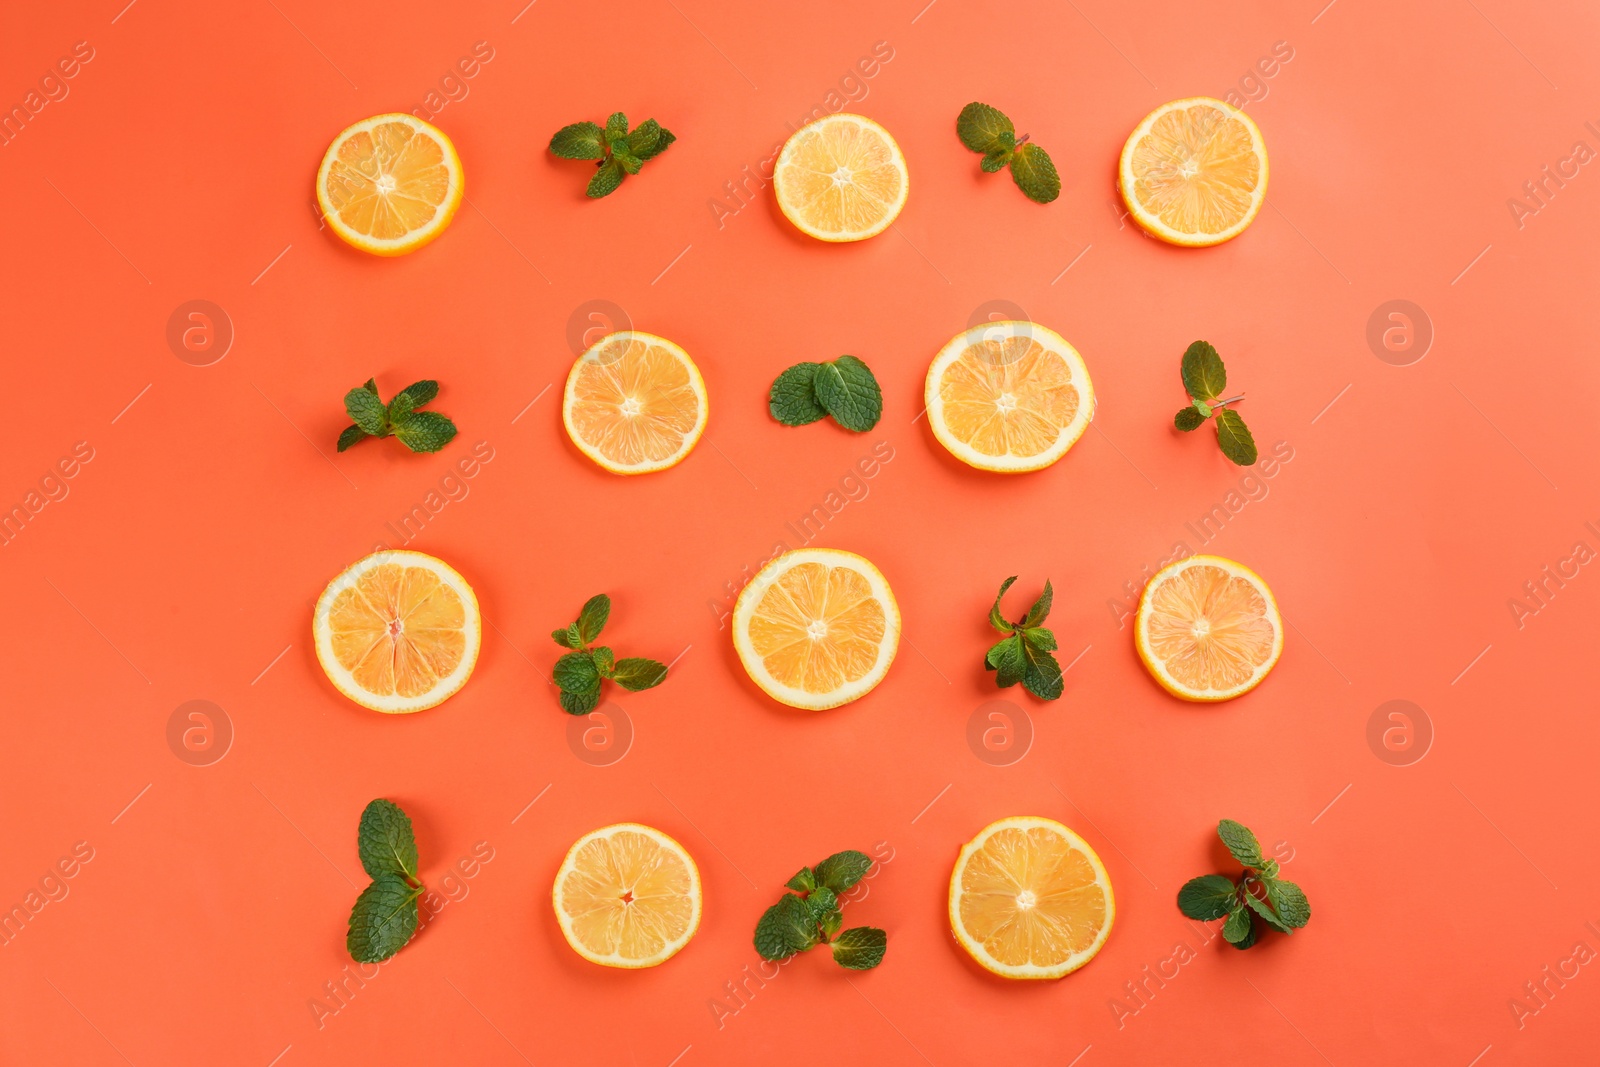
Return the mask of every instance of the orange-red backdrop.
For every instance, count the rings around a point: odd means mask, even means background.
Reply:
[[[0,503],[38,507],[0,549],[6,698],[0,908],[23,907],[0,951],[0,1046],[8,1063],[369,1063],[787,1064],[822,1050],[875,1063],[1159,1063],[1259,1053],[1290,1063],[1571,1063],[1594,1048],[1600,938],[1592,663],[1599,590],[1592,322],[1600,110],[1596,11],[1581,4],[1287,4],[828,2],[783,9],[707,0],[204,4],[102,0],[30,7],[0,40],[0,104],[25,108],[0,151],[7,426]],[[815,542],[865,553],[892,581],[906,619],[899,661],[867,700],[815,716],[776,707],[743,678],[721,620],[729,594],[814,505],[833,509]],[[474,583],[489,627],[475,677],[442,708],[394,720],[355,707],[325,683],[308,642],[311,603],[326,581],[433,503],[411,546],[446,558]],[[1060,983],[1008,984],[972,967],[945,929],[944,886],[959,843],[1011,813],[1061,818],[1097,847],[1115,880],[1120,918],[1103,954]],[[1085,354],[1101,401],[1094,429],[1053,469],[1013,479],[967,471],[940,450],[917,415],[927,361],[970,320],[1007,307],[1059,330]],[[1118,211],[1113,165],[1128,130],[1161,101],[1231,92],[1261,124],[1272,158],[1270,201],[1248,233],[1219,249],[1187,252],[1146,239]],[[1290,624],[1283,661],[1259,691],[1220,708],[1183,705],[1151,684],[1132,649],[1128,593],[1179,544],[1243,559],[1271,582]],[[567,846],[585,830],[624,819],[659,825],[690,847],[705,878],[705,924],[681,956],[645,974],[602,970],[569,951],[549,914],[550,880]],[[706,439],[680,468],[635,480],[604,474],[567,444],[557,410],[574,338],[620,318],[682,343],[704,370],[713,406]],[[332,135],[368,114],[432,110],[463,156],[469,202],[435,245],[395,262],[350,251],[318,226],[311,177]],[[893,233],[828,248],[786,226],[759,170],[801,115],[843,105],[881,120],[903,144],[913,191]],[[885,858],[850,919],[889,929],[885,965],[853,976],[813,953],[758,985],[752,926],[795,867],[850,846]],[[454,897],[409,947],[362,985],[345,973],[344,924],[359,878],[355,821],[371,797],[393,797],[415,818],[426,880]],[[579,759],[546,678],[558,651],[546,635],[600,589],[614,596],[614,645],[677,663],[662,689],[616,699],[634,734],[621,760]],[[1184,921],[1173,904],[1181,882],[1223,866],[1211,829],[1222,815],[1251,824],[1313,901],[1310,927],[1238,954]],[[994,587],[1054,581],[1067,695],[1053,705],[995,689],[980,667]],[[866,358],[886,388],[884,421],[870,434],[775,425],[763,397],[779,368],[846,352]],[[1207,436],[1175,433],[1179,353],[1197,337],[1220,348],[1259,442],[1285,455],[1270,477],[1230,467]],[[375,374],[384,392],[433,376],[463,436],[436,457],[373,441],[335,455],[343,392]],[[556,127],[618,110],[663,121],[680,141],[606,201],[584,201],[585,168],[545,152]],[[972,98],[1002,107],[1055,156],[1064,190],[1053,206],[1033,205],[957,143],[952,123]],[[969,720],[997,698],[1025,711],[1034,739],[1021,760],[999,767],[968,744]],[[235,336],[220,362],[168,345],[168,317],[192,299],[219,306]],[[189,700],[210,701],[227,749],[187,750],[168,724]],[[470,480],[446,477],[476,443],[490,458]],[[1189,527],[1220,506],[1207,541]]]

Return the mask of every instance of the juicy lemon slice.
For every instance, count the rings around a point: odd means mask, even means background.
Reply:
[[[322,216],[337,235],[352,246],[377,255],[394,256],[411,252],[435,239],[449,224],[461,201],[464,188],[461,162],[450,139],[439,128],[402,112],[377,116],[350,126],[336,137],[323,158],[316,180],[316,194]]]
[[[1083,966],[1100,951],[1109,936],[1116,913],[1110,878],[1093,847],[1066,826],[1047,818],[1026,816],[1003,819],[989,825],[962,848],[950,878],[949,915],[953,935],[981,966],[1004,977],[1022,979],[1056,979]]]
[[[774,169],[775,192],[780,209],[802,232],[824,241],[843,242],[867,239],[889,227],[903,208],[908,194],[908,173],[902,151],[887,130],[875,122],[858,115],[840,113],[824,117],[797,130],[783,146]]]
[[[692,858],[676,840],[654,828],[627,822],[605,827],[584,835],[572,846],[557,874],[553,890],[554,911],[563,934],[574,951],[590,961],[610,967],[641,968],[657,966],[681,950],[695,934],[701,919],[702,900],[700,874]]]
[[[1040,469],[1058,461],[1084,433],[1094,413],[1094,391],[1085,364],[1073,346],[1052,330],[1026,320],[984,323],[956,336],[937,354],[928,371],[925,393],[929,423],[937,439],[955,456],[971,466],[991,471],[1016,472]]]
[[[678,464],[694,447],[704,431],[708,415],[708,399],[704,382],[695,364],[681,347],[663,338],[636,330],[610,334],[594,344],[574,363],[566,383],[563,404],[563,420],[570,438],[581,451],[607,470],[621,474],[638,474],[662,470]]]
[[[769,562],[742,590],[733,612],[733,636],[738,656],[754,682],[778,701],[797,708],[824,710],[861,698],[884,678],[897,650],[901,619],[897,604],[883,574],[862,556],[834,549],[804,549],[787,553]]]
[[[1261,131],[1243,111],[1213,98],[1198,97],[1169,102],[1148,115],[1129,137],[1120,156],[1119,185],[1128,210],[1141,227],[1154,236],[1177,245],[1206,246],[1228,241],[1249,226],[1265,199],[1269,167]]]
[[[1265,582],[1249,568],[1222,557],[1197,555],[1170,565],[1151,578],[1142,595],[1136,617],[1135,636],[1138,653],[1152,675],[1168,691],[1184,699],[1196,701],[1225,701],[1253,689],[1271,670],[1283,652],[1283,623],[1275,601]]]
[[[457,692],[472,674],[480,647],[480,616],[475,594],[460,574],[440,560],[416,551],[383,551],[362,559],[332,580],[318,600],[312,623],[317,658],[331,682],[346,696],[367,708],[386,713],[410,713],[433,707]]]

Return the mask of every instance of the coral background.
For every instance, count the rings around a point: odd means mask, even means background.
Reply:
[[[785,9],[727,1],[360,3],[102,1],[32,6],[0,38],[0,104],[39,109],[0,149],[7,412],[0,503],[41,507],[0,549],[5,716],[0,905],[31,915],[0,949],[0,1055],[7,1063],[308,1065],[353,1062],[744,1064],[824,1055],[880,1064],[1162,1064],[1268,1050],[1277,1063],[1544,1064],[1592,1056],[1600,1010],[1600,905],[1593,652],[1600,595],[1593,327],[1600,106],[1596,9],[1576,3],[1119,3],[823,2]],[[884,569],[905,613],[900,659],[870,698],[821,715],[778,708],[743,677],[721,620],[730,594],[814,506],[828,513],[816,543],[859,551]],[[427,520],[409,545],[451,561],[476,587],[488,625],[476,674],[461,695],[423,715],[385,719],[347,702],[324,681],[308,639],[313,598],[421,504]],[[1054,816],[1086,835],[1110,867],[1120,914],[1103,954],[1059,983],[1008,984],[973,967],[946,931],[944,889],[957,848],[993,818]],[[1005,306],[1059,330],[1085,354],[1101,401],[1093,431],[1049,471],[1010,479],[961,468],[933,442],[919,408],[926,363],[949,337]],[[1176,97],[1233,92],[1260,124],[1272,155],[1269,204],[1245,235],[1211,251],[1163,247],[1120,216],[1113,169],[1125,136],[1151,108]],[[1179,546],[1240,558],[1269,580],[1290,623],[1282,662],[1258,691],[1219,708],[1184,705],[1154,686],[1133,652],[1127,594]],[[657,825],[688,845],[705,877],[705,923],[684,953],[648,973],[602,970],[568,950],[549,911],[552,874],[579,834],[624,819]],[[678,469],[632,480],[604,474],[565,441],[557,407],[573,344],[621,318],[683,344],[705,373],[713,406],[706,439]],[[311,178],[332,136],[364,116],[432,109],[464,159],[468,202],[433,246],[391,262],[344,248],[316,219]],[[837,105],[875,117],[899,138],[911,170],[911,200],[891,233],[828,248],[788,228],[758,176],[791,122]],[[815,952],[759,985],[750,932],[794,868],[850,846],[885,860],[846,918],[890,931],[885,964],[851,975]],[[355,822],[373,796],[396,799],[416,820],[425,880],[450,903],[365,985],[347,977],[343,925],[360,883]],[[677,664],[660,690],[610,697],[633,731],[623,758],[574,745],[546,678],[559,651],[547,636],[600,589],[615,597],[611,644]],[[1250,824],[1312,900],[1311,926],[1238,954],[1174,908],[1182,881],[1226,866],[1211,829],[1222,815]],[[1013,573],[1019,603],[1050,578],[1068,688],[1057,704],[998,690],[980,668],[994,588]],[[868,360],[886,389],[885,417],[870,434],[775,425],[763,397],[781,367],[846,352]],[[343,392],[375,374],[384,393],[433,376],[462,437],[433,457],[374,441],[335,455]],[[680,141],[605,201],[584,200],[585,168],[544,151],[558,126],[618,110],[663,121]],[[1272,472],[1232,468],[1208,437],[1175,433],[1180,352],[1198,337],[1218,346]],[[954,117],[973,98],[1000,106],[1056,158],[1065,186],[1056,204],[1036,206],[957,142]],[[223,308],[235,336],[223,359],[198,367],[168,346],[168,317],[196,298]],[[1033,740],[1020,760],[994,766],[967,739],[995,700]],[[197,754],[169,740],[169,722],[192,699],[215,704],[232,742]],[[1369,319],[1393,299],[1417,304],[1411,348],[1368,344]],[[40,85],[79,41],[93,58]],[[1409,732],[1381,712],[1390,700],[1411,701]],[[1207,541],[1189,526],[1222,508]]]

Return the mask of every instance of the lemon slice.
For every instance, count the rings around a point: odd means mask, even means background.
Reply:
[[[348,127],[336,137],[323,158],[315,181],[319,209],[330,228],[349,245],[377,255],[396,256],[414,251],[433,240],[448,226],[462,199],[464,187],[461,162],[450,139],[439,129],[407,113],[379,115]]]
[[[1059,460],[1084,433],[1094,413],[1094,392],[1086,366],[1074,347],[1052,330],[1030,321],[1005,321],[981,324],[957,336],[944,346],[929,367],[925,391],[928,418],[936,438],[961,461],[983,470],[1018,473],[1043,468]]]
[[[824,241],[845,242],[867,239],[889,227],[903,208],[908,194],[908,173],[902,151],[887,130],[874,121],[856,114],[832,114],[800,128],[788,139],[778,157],[773,177],[777,201],[785,216],[806,234]]]
[[[577,447],[606,470],[621,474],[641,474],[670,468],[685,458],[702,436],[708,417],[708,399],[701,373],[684,350],[669,340],[641,331],[623,331],[601,338],[575,361],[566,382],[562,416],[569,436]]]
[[[1238,696],[1256,687],[1278,661],[1283,648],[1283,623],[1272,593],[1260,576],[1240,563],[1217,556],[1196,555],[1170,565],[1151,578],[1142,595],[1136,617],[1135,638],[1139,655],[1154,678],[1172,694],[1192,701],[1222,701]]]
[[[953,935],[978,963],[995,974],[1017,979],[1049,979],[1061,977],[1087,964],[1105,944],[1115,919],[1115,903],[1109,876],[1094,849],[1068,827],[1049,819],[1022,815],[992,823],[961,849],[950,879],[949,916]]]
[[[479,608],[473,591],[459,573],[439,559],[416,551],[383,551],[364,558],[336,577],[319,597],[313,616],[313,638],[319,662],[330,680],[346,697],[372,710],[389,713],[410,713],[433,707],[457,692],[472,674],[481,644]]]
[[[1259,129],[1244,112],[1220,100],[1198,96],[1168,103],[1149,114],[1129,136],[1119,160],[1119,187],[1130,214],[1150,235],[1180,246],[1209,246],[1229,240],[1248,227],[1264,203],[1269,171],[1266,149]]]
[[[655,967],[680,951],[694,935],[701,920],[702,898],[700,876],[694,860],[676,840],[658,830],[640,824],[626,823],[608,826],[584,835],[571,847],[556,876],[553,891],[554,910],[563,934],[575,952],[594,963],[617,968]]]
[[[901,619],[897,604],[883,574],[861,555],[833,549],[804,549],[787,553],[769,562],[742,590],[733,612],[733,636],[737,654],[753,681],[776,700],[799,709],[824,710],[861,698],[884,678],[897,650]]]

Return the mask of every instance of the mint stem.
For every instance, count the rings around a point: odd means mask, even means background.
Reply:
[[[1014,142],[1014,149],[1019,149],[1026,143],[1027,143],[1031,135],[1025,133]]]

